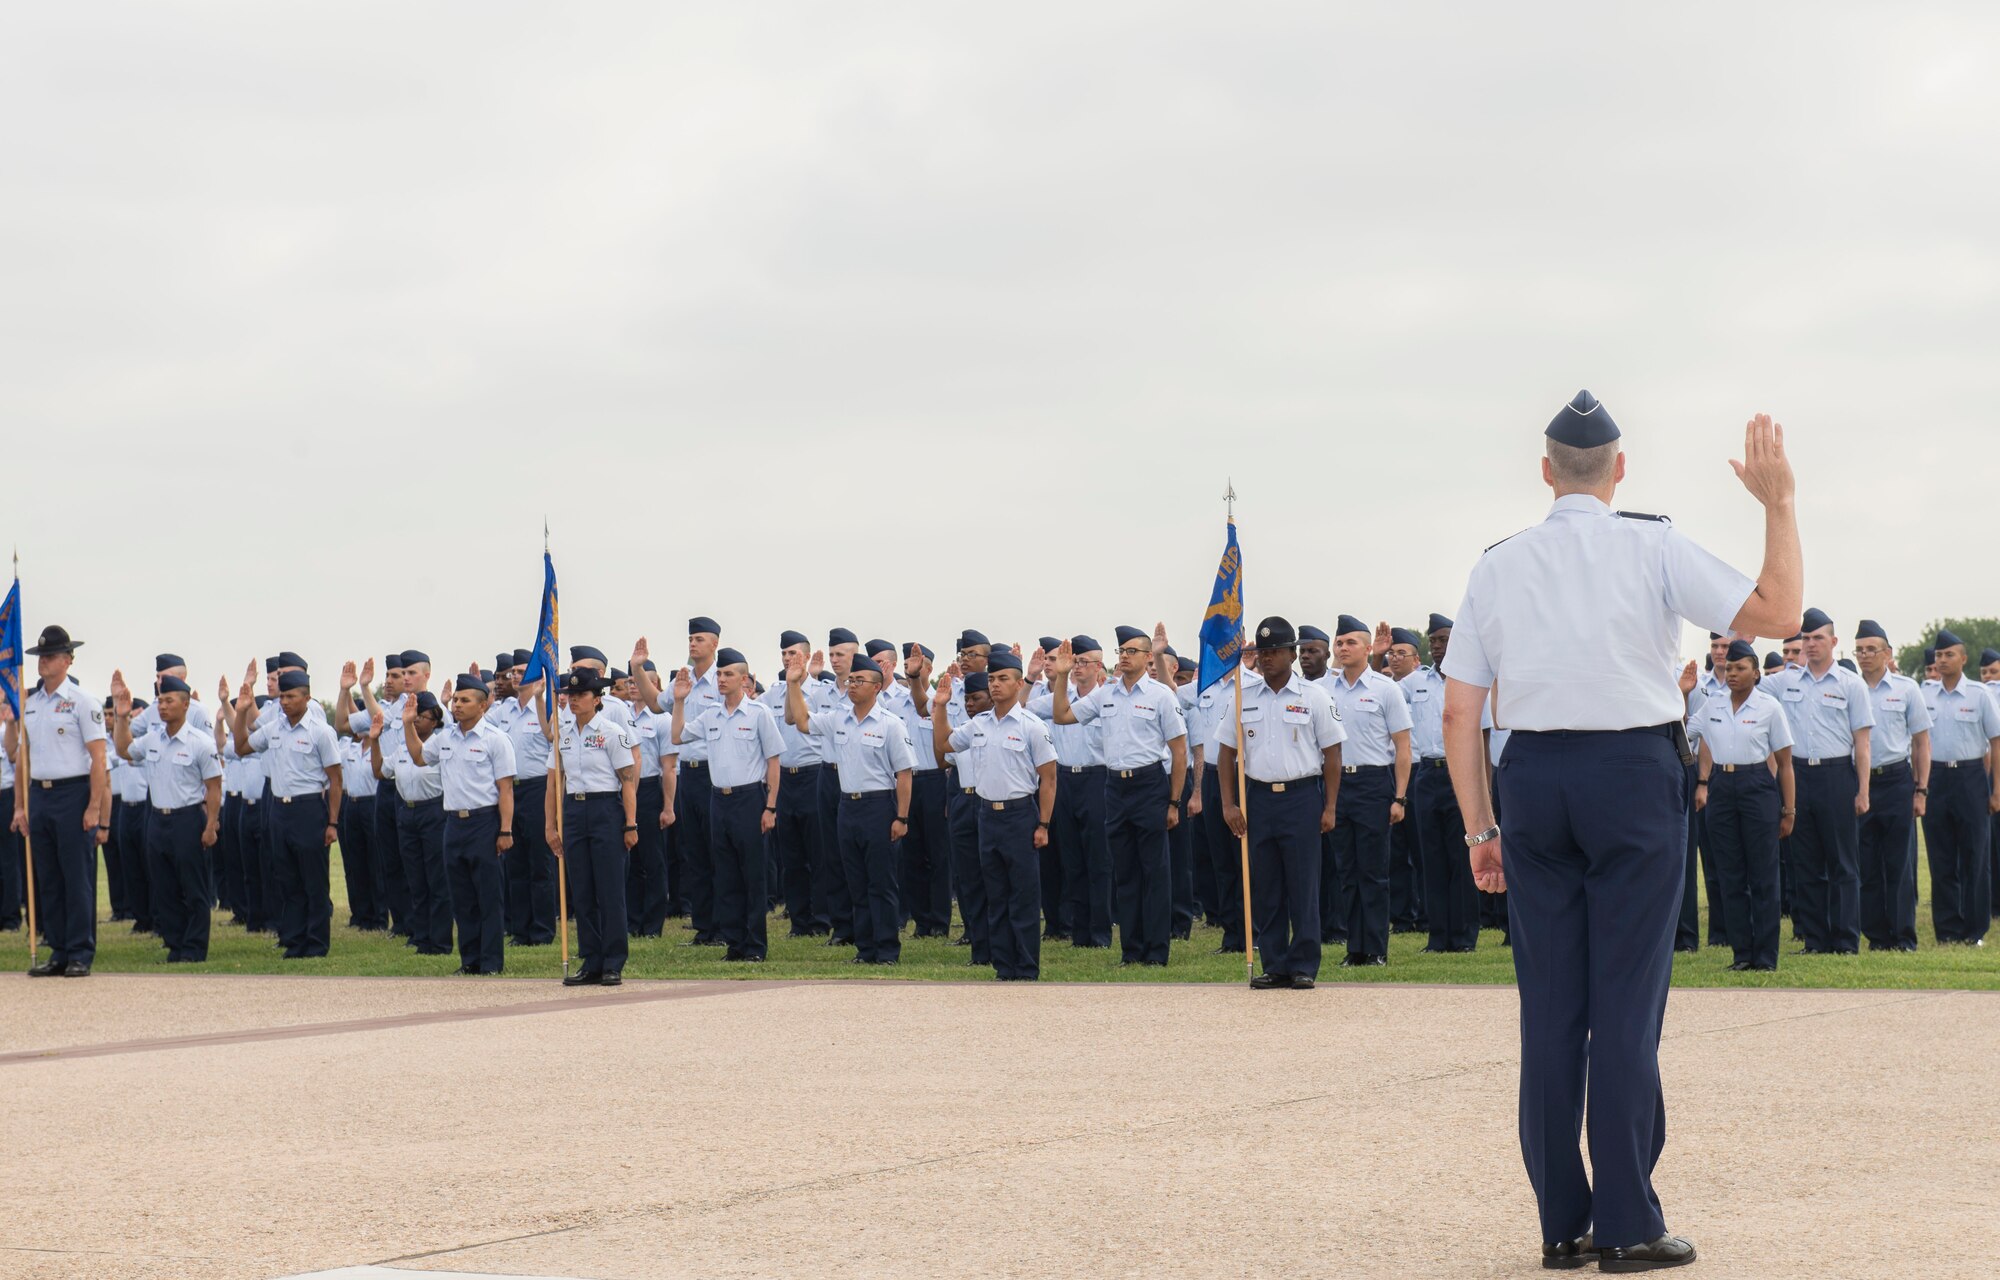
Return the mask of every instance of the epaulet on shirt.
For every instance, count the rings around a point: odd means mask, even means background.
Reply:
[[[1513,537],[1518,535],[1518,533],[1524,531],[1517,531],[1517,534],[1511,535],[1487,546],[1482,554],[1489,552],[1498,546],[1509,540]]]
[[[1619,517],[1626,519],[1658,522],[1671,526],[1670,518],[1660,515],[1620,510],[1613,513]]]

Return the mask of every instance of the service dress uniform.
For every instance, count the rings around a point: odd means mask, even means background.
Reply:
[[[1935,934],[1940,943],[1981,944],[1991,922],[1989,798],[1993,787],[1987,771],[1994,738],[2000,738],[2000,706],[1985,687],[1962,675],[1954,687],[1942,684],[1924,690],[1932,724],[1932,756],[1928,802],[1922,825],[1930,869]]]
[[[1391,804],[1405,797],[1395,784],[1396,735],[1409,733],[1413,722],[1408,703],[1394,680],[1384,673],[1365,668],[1351,682],[1341,670],[1330,671],[1319,683],[1331,696],[1345,732],[1335,828],[1330,834],[1341,898],[1338,908],[1349,957],[1356,961],[1387,956],[1391,911]]]
[[[93,757],[89,745],[107,740],[101,703],[66,676],[51,693],[41,681],[22,693],[22,725],[28,744],[27,842],[33,856],[39,926],[51,947],[50,967],[55,974],[80,965],[85,972],[94,961],[96,934],[96,835],[82,824],[91,798]]]
[[[945,755],[946,783],[946,817],[951,845],[951,878],[961,920],[961,933],[956,943],[970,948],[970,963],[981,966],[991,964],[988,936],[989,915],[985,894],[985,882],[980,862],[979,803],[969,767],[962,769],[959,755],[949,752]],[[933,715],[944,714],[949,729],[963,727],[969,720],[963,694],[967,691],[986,692],[988,676],[983,672],[966,675],[963,681],[953,686],[953,696],[944,699],[941,707],[933,697]]]
[[[164,865],[155,865],[160,855],[150,852],[148,836],[151,810],[146,772],[129,760],[117,759],[114,752],[109,762],[110,792],[117,801],[104,850],[108,892],[118,887],[127,918],[132,919],[134,932],[160,933],[156,897],[151,884],[156,872],[165,877]],[[110,873],[115,860],[120,875],[114,880]]]
[[[970,782],[978,808],[980,864],[987,904],[987,943],[991,962],[1000,980],[1035,980],[1039,978],[1040,928],[1039,857],[1032,837],[1038,825],[1039,769],[1056,761],[1054,743],[1046,724],[1018,703],[1003,715],[986,710],[950,732],[948,744],[957,761],[959,777]]]
[[[675,820],[669,852],[669,876],[690,917],[695,945],[723,945],[716,914],[716,858],[711,820],[710,745],[706,739],[688,740],[685,736],[679,745]],[[714,662],[704,671],[690,672],[692,687],[682,714],[684,729],[721,702]],[[661,691],[660,705],[670,718],[677,700],[670,686]]]
[[[628,852],[622,839],[626,823],[619,769],[636,768],[631,754],[637,745],[636,733],[603,713],[601,707],[585,722],[566,715],[560,729],[563,855],[578,928],[580,975],[585,982],[620,977],[629,952],[625,893]]]
[[[275,922],[268,909],[266,884],[271,878],[269,857],[265,839],[266,817],[276,808],[268,800],[268,772],[263,756],[255,752],[238,754],[233,732],[225,735],[225,758],[234,758],[238,765],[238,775],[242,790],[237,823],[238,861],[243,887],[238,909],[243,927],[252,934],[271,932]]]
[[[379,930],[387,928],[387,916],[375,878],[376,859],[374,840],[377,824],[375,809],[379,783],[374,776],[370,754],[364,738],[351,735],[340,741],[344,801],[340,816],[340,851],[350,908],[350,926],[361,930]]]
[[[640,771],[637,792],[637,841],[629,861],[627,892],[628,932],[637,937],[661,937],[669,914],[670,898],[667,870],[668,830],[660,825],[665,809],[664,768],[676,766],[679,748],[668,741],[670,721],[641,705],[632,706],[633,727],[638,739]]]
[[[275,860],[271,868],[277,888],[277,936],[287,959],[327,956],[330,944],[329,852],[325,834],[338,815],[328,815],[328,771],[340,769],[340,754],[335,733],[323,716],[303,715],[295,725],[282,712],[250,733],[247,744],[265,760],[274,804]]]
[[[1235,747],[1235,686],[1241,667],[1197,695],[1188,718],[1190,736],[1203,745],[1204,765],[1200,782],[1203,808],[1200,818],[1197,856],[1206,858],[1215,890],[1209,908],[1210,922],[1222,931],[1218,954],[1242,954],[1245,949],[1241,846],[1225,820],[1221,786],[1220,751],[1225,746]]]
[[[1859,925],[1872,950],[1916,950],[1915,815],[1914,743],[1931,732],[1930,711],[1917,682],[1890,669],[1880,679],[1868,686],[1875,716],[1870,736],[1870,810],[1859,822]]]
[[[399,811],[395,824],[404,883],[410,893],[409,945],[422,955],[449,955],[452,937],[452,908],[444,854],[444,826],[443,783],[437,767],[412,758],[397,720],[384,732],[383,755],[382,777],[394,783]]]
[[[1057,755],[1057,788],[1051,828],[1051,846],[1059,852],[1060,885],[1043,884],[1044,910],[1050,929],[1059,928],[1077,947],[1108,948],[1112,942],[1114,873],[1107,829],[1108,797],[1107,770],[1103,743],[1104,721],[1094,719],[1073,724],[1053,723],[1054,702],[1052,693],[1044,691],[1026,701],[1027,709],[1048,725]],[[1080,634],[1071,640],[1073,652],[1088,653],[1100,648],[1094,639]],[[1072,683],[1067,692],[1073,709],[1103,688],[1102,684],[1085,695]],[[1054,914],[1047,909],[1051,889],[1060,889],[1059,908]]]
[[[1770,680],[1770,691],[1781,700],[1790,718],[1793,731],[1798,813],[1790,840],[1794,885],[1791,905],[1794,935],[1807,953],[1855,954],[1860,946],[1859,816],[1854,812],[1860,783],[1855,756],[1858,736],[1874,724],[1872,694],[1858,674],[1831,662],[1823,672],[1815,673],[1805,666]],[[1807,613],[1805,631],[1825,625],[1824,616]]]
[[[1571,1242],[1593,1230],[1599,1248],[1636,1249],[1664,1236],[1664,1220],[1650,1177],[1666,1140],[1658,1055],[1685,870],[1685,703],[1676,682],[1683,618],[1711,631],[1727,631],[1756,584],[1656,517],[1617,513],[1593,495],[1573,493],[1556,498],[1544,521],[1489,548],[1472,570],[1444,663],[1446,677],[1493,693],[1493,723],[1511,731],[1496,771],[1501,849],[1521,1010],[1520,1136],[1546,1242]],[[1584,392],[1550,426],[1550,437],[1581,448],[1609,443],[1618,433],[1596,401]],[[1579,1148],[1588,1096],[1590,1176]]]
[[[1701,737],[1711,765],[1697,783],[1707,791],[1704,811],[1707,836],[1721,882],[1721,899],[1709,909],[1722,915],[1736,965],[1760,971],[1776,970],[1780,934],[1778,856],[1778,836],[1782,818],[1780,785],[1772,759],[1793,746],[1789,719],[1776,698],[1761,688],[1752,688],[1740,706],[1728,689],[1703,699]]]
[[[509,941],[518,946],[544,946],[555,941],[557,880],[554,856],[546,841],[546,795],[552,745],[538,715],[534,699],[502,698],[487,715],[495,717],[514,747],[516,770],[514,782],[514,841],[503,860],[506,876],[507,932]],[[525,651],[517,651],[515,666],[526,666]]]
[[[769,687],[760,700],[774,712],[784,747],[780,759],[781,782],[771,840],[775,848],[791,937],[825,936],[830,928],[826,902],[817,891],[814,872],[821,862],[818,795],[823,756],[817,738],[784,721],[784,708],[789,686],[783,678]],[[781,638],[781,649],[806,643],[806,638],[798,632],[786,632]],[[812,687],[821,683],[808,677],[804,691],[810,707]]]
[[[854,909],[839,852],[838,819],[841,793],[836,769],[823,768],[818,772],[816,800],[820,826],[820,856],[813,873],[815,905],[828,919],[829,945],[853,945]],[[808,684],[804,691],[809,710],[813,715],[850,705],[838,672],[829,669]],[[845,643],[856,643],[852,632],[837,627],[829,632],[829,646]],[[856,655],[855,662],[866,660]]]
[[[0,933],[22,927],[24,905],[25,869],[21,837],[12,827],[15,797],[16,775],[12,755],[0,749],[0,816],[0,851]]]
[[[221,778],[223,770],[210,728],[199,728],[189,718],[173,734],[157,721],[145,737],[131,739],[126,755],[143,772],[150,809],[146,842],[155,859],[154,920],[171,962],[201,962],[207,959],[211,921],[207,853],[201,841],[207,826],[207,781]]]
[[[504,867],[498,841],[502,833],[498,804],[500,787],[512,790],[516,764],[511,739],[483,717],[468,730],[453,722],[435,732],[422,743],[424,763],[438,767],[442,786],[443,846],[451,902],[457,925],[462,970],[473,974],[498,974],[504,970]],[[504,833],[512,838],[512,824]]]
[[[1322,848],[1320,822],[1325,803],[1326,749],[1344,744],[1348,737],[1330,695],[1295,669],[1284,685],[1273,689],[1265,678],[1245,679],[1242,693],[1244,800],[1243,807],[1248,833],[1254,939],[1265,975],[1282,980],[1317,979],[1322,952],[1321,892]],[[1271,625],[1275,618],[1259,628],[1259,645],[1284,646],[1291,642]],[[1387,693],[1401,701],[1392,684]]]
[[[949,937],[952,883],[951,876],[952,844],[946,809],[946,777],[942,763],[937,759],[926,697],[926,709],[920,710],[908,688],[894,683],[882,695],[903,722],[912,752],[912,791],[908,827],[900,848],[898,872],[899,897],[903,919],[914,923],[913,937]],[[905,644],[905,658],[914,650]]]
[[[705,759],[709,809],[708,822],[713,860],[713,919],[727,959],[761,962],[767,955],[768,884],[761,820],[767,808],[776,810],[767,792],[768,764],[782,755],[783,742],[770,709],[746,696],[733,707],[718,701],[690,723],[684,720],[681,741],[683,754],[699,743]],[[719,667],[733,651],[723,650],[716,661]]]
[[[1175,690],[1144,674],[1131,684],[1117,676],[1069,705],[1081,727],[1099,726],[1105,773],[1103,836],[1110,853],[1113,900],[1123,962],[1131,964],[1167,965],[1172,927],[1172,883],[1166,817],[1176,802],[1166,764],[1173,742],[1186,742],[1186,727]]]
[[[913,770],[915,759],[906,723],[878,697],[865,715],[857,715],[852,705],[810,715],[807,729],[830,757],[842,787],[838,823],[839,854],[853,907],[856,957],[861,963],[886,964],[899,962],[901,913],[897,882],[899,842],[892,837],[892,824],[905,818],[897,809],[897,776]]]
[[[1469,952],[1476,949],[1479,930],[1479,900],[1462,838],[1464,825],[1446,762],[1443,735],[1444,677],[1431,666],[1421,666],[1400,682],[1411,713],[1413,776],[1410,792],[1414,809],[1406,818],[1406,824],[1413,822],[1423,875],[1422,900],[1428,933],[1426,950],[1433,952]]]
[[[1729,945],[1722,906],[1723,895],[1715,864],[1716,855],[1705,837],[1706,814],[1694,807],[1693,798],[1698,779],[1698,764],[1691,763],[1685,767],[1689,814],[1686,842],[1686,866],[1681,913],[1675,943],[1677,951],[1695,952],[1701,948],[1703,935],[1700,926],[1701,893],[1697,885],[1705,886],[1709,906],[1708,945]],[[1704,671],[1688,698],[1687,714],[1684,720],[1691,750],[1698,746],[1703,721],[1702,708],[1711,696],[1729,697],[1727,686],[1712,669]]]

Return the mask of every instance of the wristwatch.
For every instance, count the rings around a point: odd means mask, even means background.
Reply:
[[[762,810],[766,813],[770,813],[775,814],[776,810],[776,805],[768,805]]]
[[[1399,796],[1392,799],[1392,804],[1401,805],[1407,809],[1409,806],[1408,796]]]
[[[1045,829],[1049,827],[1050,823],[1047,821],[1038,821],[1036,824],[1038,828]]]
[[[1917,795],[1927,796],[1929,792],[1928,786],[1914,788],[1914,794]]]
[[[908,825],[909,820],[908,815],[898,815],[894,821]]]
[[[1496,824],[1477,834],[1466,834],[1463,838],[1467,847],[1474,847],[1497,838],[1500,834],[1500,828]]]
[[[1795,816],[1797,812],[1795,808],[1781,808],[1780,812],[1782,816]]]
[[[498,836],[504,838],[512,838],[512,832],[509,830],[502,830],[498,832]]]
[[[1705,786],[1709,785],[1709,778],[1703,777],[1697,779],[1697,786]]]
[[[638,829],[636,825],[626,825],[623,829],[624,832],[636,832]]]

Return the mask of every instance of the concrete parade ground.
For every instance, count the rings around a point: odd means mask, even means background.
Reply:
[[[1515,993],[1506,987],[1324,986],[1310,994],[1189,985],[633,981],[615,990],[418,978],[102,974],[86,982],[37,982],[0,976],[1,1276],[26,1278],[485,1275],[553,1277],[972,1276],[1525,1276],[1539,1273],[1539,1234],[1513,1128],[1518,1046]],[[1697,1242],[1699,1276],[1969,1276],[1991,1274],[1986,1239],[2000,1178],[2000,1000],[1986,992],[1675,989],[1665,1025],[1669,1142],[1658,1180],[1670,1227]]]

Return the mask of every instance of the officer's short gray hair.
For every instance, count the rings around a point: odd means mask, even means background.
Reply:
[[[1546,455],[1549,461],[1552,476],[1558,486],[1567,489],[1597,489],[1612,480],[1620,450],[1617,439],[1594,447],[1582,448],[1564,444],[1553,439],[1546,439]]]

